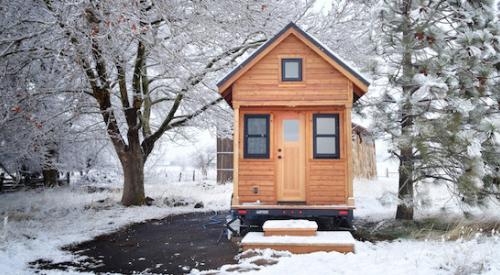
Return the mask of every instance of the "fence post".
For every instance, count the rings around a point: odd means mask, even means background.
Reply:
[[[66,183],[69,187],[70,181],[70,173],[68,172],[66,172]]]
[[[192,180],[194,183],[195,179],[195,170],[193,170],[193,175]]]
[[[4,175],[4,173],[1,173],[0,176],[0,193],[3,192]]]

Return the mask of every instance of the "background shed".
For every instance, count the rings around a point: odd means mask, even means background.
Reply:
[[[353,142],[352,146],[353,154],[353,177],[370,179],[377,176],[375,143],[372,134],[365,128],[359,125],[352,123],[352,136]],[[230,138],[221,138],[217,137],[217,183],[225,183],[232,180],[233,168],[233,140]]]
[[[358,178],[362,178],[371,179],[377,177],[376,157],[375,144],[373,136],[367,129],[359,125],[352,123],[352,140],[353,138],[352,146],[353,156],[352,154],[353,168],[353,173],[354,177]]]

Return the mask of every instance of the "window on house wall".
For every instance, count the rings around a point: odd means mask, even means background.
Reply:
[[[285,58],[287,59],[282,59],[282,81],[302,81],[302,59],[298,58]]]
[[[339,118],[338,114],[313,114],[313,152],[314,158],[321,159],[335,159],[339,158]]]
[[[244,117],[244,158],[269,158],[269,115],[265,114],[245,114]]]

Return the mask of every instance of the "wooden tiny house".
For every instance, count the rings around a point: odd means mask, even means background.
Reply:
[[[219,92],[234,109],[233,181],[234,185],[232,208],[248,210],[253,209],[302,209],[306,210],[323,209],[352,210],[354,206],[352,187],[352,164],[351,113],[352,103],[364,94],[368,88],[369,82],[318,41],[306,33],[294,24],[290,23],[274,37],[262,46],[218,83]]]

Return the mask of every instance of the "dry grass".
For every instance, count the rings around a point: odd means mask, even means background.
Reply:
[[[471,239],[472,239],[480,235],[493,236],[497,236],[500,232],[500,221],[496,220],[461,220],[454,225],[445,235],[446,240]]]
[[[451,221],[447,221],[440,218],[428,218],[426,219],[411,221],[405,221],[387,220],[376,223],[370,222],[364,223],[358,221],[356,224],[357,230],[354,235],[358,240],[377,241],[381,241],[398,239],[435,240],[447,240],[470,239],[480,236],[494,236],[500,233],[500,220],[472,220],[464,219]]]

